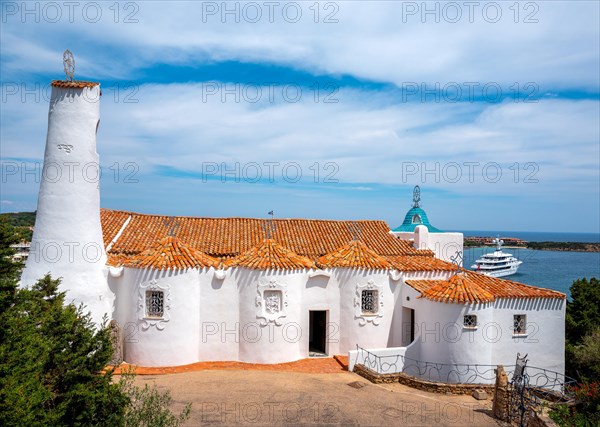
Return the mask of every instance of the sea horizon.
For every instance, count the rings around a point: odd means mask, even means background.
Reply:
[[[515,231],[489,230],[463,230],[462,232],[465,237],[479,236],[486,237],[494,237],[498,235],[501,237],[512,237],[522,239],[527,241],[536,242],[550,241],[557,242],[571,242],[594,243],[600,243],[600,233],[586,232],[559,232]]]

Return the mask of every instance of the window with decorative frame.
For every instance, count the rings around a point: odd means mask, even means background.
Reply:
[[[164,314],[164,292],[155,290],[147,290],[145,296],[146,294],[145,303],[145,311],[146,317],[153,318],[162,318]]]
[[[378,293],[379,291],[375,289],[366,289],[361,291],[361,308],[362,314],[367,315],[374,315],[378,313],[378,303],[379,297]]]
[[[513,326],[513,331],[514,335],[523,335],[527,333],[526,324],[526,315],[522,314],[518,314],[520,315],[514,315]]]
[[[476,329],[478,325],[477,320],[477,316],[475,315],[464,315],[463,320],[463,327],[466,329]]]

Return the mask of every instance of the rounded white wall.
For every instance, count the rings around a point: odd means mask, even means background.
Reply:
[[[336,269],[331,271],[339,284],[340,296],[340,352],[346,353],[350,350],[355,350],[357,345],[366,349],[387,347],[390,338],[396,295],[399,291],[400,281],[391,281],[388,271],[378,270],[348,269]],[[377,315],[366,315],[361,312],[361,291],[365,289],[377,289],[379,293],[379,306]]]
[[[200,330],[200,320],[199,311],[200,307],[199,276],[207,274],[206,270],[199,271],[195,269],[184,270],[162,270],[126,268],[122,277],[117,279],[119,306],[117,319],[123,331],[124,360],[129,363],[144,366],[173,366],[193,363],[198,361]],[[164,313],[162,318],[151,318],[147,316],[145,301],[146,292],[152,290],[162,291],[164,296]]]
[[[303,308],[302,302],[304,289],[308,276],[307,271],[288,271],[274,270],[264,271],[239,268],[233,274],[239,283],[239,320],[240,324],[239,361],[253,363],[280,363],[294,361],[307,356],[303,346],[308,330],[304,327],[302,318]]]
[[[566,303],[564,299],[533,298],[529,299],[497,299],[494,304],[494,323],[498,332],[491,340],[493,344],[492,364],[515,365],[517,353],[523,356],[527,354],[529,359],[528,366],[538,367],[561,373],[564,372],[565,361],[564,357],[565,343],[565,315]],[[527,334],[515,335],[513,329],[514,315],[525,314]]]
[[[233,361],[239,360],[240,325],[239,311],[240,303],[240,286],[231,268],[224,271],[224,277],[220,278],[212,269],[200,273],[200,281],[199,285],[200,301],[197,308],[200,318],[200,334],[198,338],[199,346],[198,361],[216,361],[220,360]]]
[[[104,315],[112,316],[114,297],[108,288],[105,265],[106,259],[100,222],[99,159],[96,150],[96,133],[99,120],[100,86],[96,86],[79,89],[53,87],[50,103],[47,138],[37,208],[37,213],[30,253],[22,277],[22,284],[28,287],[49,272],[54,278],[62,278],[59,290],[67,292],[67,302],[83,303],[92,314],[92,319],[98,324]]]

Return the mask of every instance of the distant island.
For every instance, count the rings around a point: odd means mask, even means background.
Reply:
[[[551,241],[535,242],[531,242],[516,238],[510,237],[502,237],[499,239],[503,240],[505,245],[511,247],[518,247],[536,250],[570,251],[583,252],[600,252],[600,243],[578,242],[555,242]],[[494,237],[469,236],[464,238],[464,247],[496,246],[493,242]]]

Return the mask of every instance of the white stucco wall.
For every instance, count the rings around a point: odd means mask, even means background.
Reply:
[[[237,275],[240,288],[240,303],[239,307],[240,319],[240,328],[247,331],[240,341],[239,352],[239,359],[244,362],[257,363],[279,363],[297,360],[308,355],[303,350],[301,342],[307,341],[308,327],[303,324],[303,306],[302,302],[303,290],[307,275],[307,271],[266,271],[238,269],[232,275]],[[259,289],[281,293],[282,301],[281,311],[271,317],[263,317],[266,302],[259,294]]]
[[[452,232],[430,233],[425,226],[421,225],[416,227],[414,232],[390,232],[399,239],[412,241],[416,249],[429,249],[433,251],[436,257],[445,261],[451,262],[457,251],[463,252],[464,237],[462,233]]]
[[[564,374],[564,326],[565,300],[547,299],[498,299],[494,302],[486,304],[456,304],[435,302],[419,297],[419,293],[408,285],[403,290],[402,306],[415,309],[415,342],[405,357],[425,362],[462,365],[514,365],[517,353],[523,356],[528,353],[529,365]],[[513,318],[514,314],[525,314],[527,318],[527,326],[528,334],[517,336],[513,335]],[[463,315],[476,315],[478,324],[477,329],[463,328]],[[446,381],[447,370],[441,369],[437,373]],[[493,376],[488,371],[489,382],[493,382]],[[430,374],[429,379],[436,379]]]
[[[338,281],[340,290],[340,351],[344,353],[356,349],[356,345],[366,348],[379,348],[386,347],[390,339],[391,328],[395,304],[401,292],[401,282],[392,280],[387,271],[375,270],[336,269],[332,271],[332,276]],[[360,315],[360,292],[371,281],[375,285],[374,289],[379,289],[379,312],[377,316]]]
[[[303,310],[301,318],[303,333],[301,344],[301,350],[304,355],[303,357],[308,357],[309,335],[309,311],[327,311],[326,344],[326,353],[329,355],[341,354],[340,350],[341,340],[340,295],[339,283],[336,277],[332,277],[326,271],[324,275],[318,275],[308,278],[304,285],[303,298]]]
[[[173,366],[201,361],[234,360],[251,363],[283,363],[308,357],[309,311],[317,310],[327,311],[327,355],[353,353],[357,345],[377,354],[388,355],[398,351],[406,358],[405,368],[409,369],[416,361],[452,365],[513,365],[517,352],[529,355],[530,365],[560,372],[564,372],[564,301],[544,299],[499,300],[486,304],[456,304],[435,302],[419,297],[419,293],[403,281],[412,278],[446,278],[449,273],[404,273],[399,275],[386,272],[349,269],[332,269],[318,275],[308,271],[260,271],[237,268],[227,269],[224,279],[218,279],[213,269],[161,272],[126,268],[120,277],[110,277],[110,287],[117,295],[115,317],[123,329],[126,362],[147,366]],[[162,324],[162,331],[153,324],[144,329],[146,322],[140,314],[140,284],[145,285],[152,281],[168,290],[170,297],[169,321]],[[360,291],[368,285],[379,291],[379,313],[374,317],[360,315]],[[281,290],[283,298],[282,312],[273,317],[265,316],[263,296],[259,290]],[[512,333],[513,314],[526,314],[529,335],[515,338]],[[452,368],[442,367],[428,373],[428,380],[458,381]],[[410,321],[408,308],[415,311],[415,341],[408,343],[406,327]],[[463,315],[476,314],[478,325],[475,329],[463,328]],[[402,342],[402,346],[389,343]]]
[[[514,365],[517,352],[523,356],[528,353],[528,366],[544,368],[555,372],[564,373],[565,362],[564,358],[565,340],[565,320],[566,300],[536,298],[534,299],[499,299],[494,304],[494,319],[495,324],[489,327],[489,340],[493,343],[492,364]],[[527,318],[527,334],[519,336],[513,335],[513,318],[514,314],[525,314]],[[495,334],[495,329],[500,332]]]
[[[99,122],[99,85],[90,88],[76,89],[52,88],[48,120],[48,129],[42,174],[38,198],[36,222],[29,255],[21,280],[22,286],[30,286],[48,272],[55,278],[63,278],[59,290],[67,292],[67,301],[85,304],[95,322],[99,324],[104,314],[112,314],[114,299],[106,283],[105,255],[100,222],[99,161],[96,149],[96,133]]]
[[[118,312],[116,318],[123,330],[124,361],[144,366],[169,366],[189,364],[198,361],[200,330],[200,272],[194,269],[182,271],[126,268],[122,277],[116,279],[112,285],[118,289]],[[150,319],[145,316],[145,295],[146,285],[151,289],[162,290],[165,294],[165,312],[162,320]],[[211,273],[204,269],[202,275],[205,277]]]

